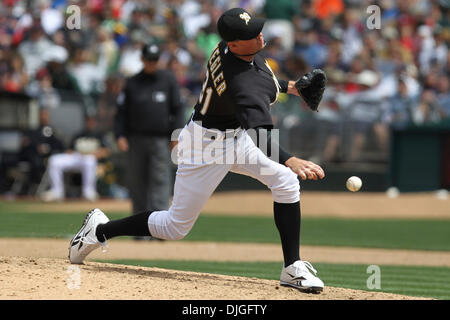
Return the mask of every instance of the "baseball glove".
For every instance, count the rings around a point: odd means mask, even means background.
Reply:
[[[295,82],[295,86],[300,95],[312,111],[318,111],[319,104],[321,100],[326,86],[327,80],[325,72],[320,69],[315,69],[312,71],[307,73],[302,77]]]

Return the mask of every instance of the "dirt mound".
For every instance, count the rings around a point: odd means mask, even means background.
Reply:
[[[162,269],[89,262],[85,265],[78,266],[69,264],[67,260],[61,259],[14,257],[0,257],[0,299],[50,299],[54,300],[67,299],[98,299],[193,300],[323,300],[331,299],[335,300],[350,299],[369,300],[382,299],[418,299],[412,297],[376,292],[368,292],[349,289],[326,287],[323,293],[318,295],[306,294],[290,288],[280,287],[278,281],[190,272],[186,272]]]
[[[88,259],[110,260],[115,259],[172,260],[230,261],[277,261],[281,263],[283,259],[280,244],[199,242],[183,241],[140,241],[124,240],[118,241],[112,240],[109,244],[106,254],[99,250],[92,252]],[[365,248],[310,246],[301,246],[302,257],[312,262],[337,263],[396,265],[441,266],[450,267],[450,252],[436,251],[423,251]],[[68,253],[68,239],[60,239],[0,238],[0,256],[16,256],[41,258],[66,258]]]

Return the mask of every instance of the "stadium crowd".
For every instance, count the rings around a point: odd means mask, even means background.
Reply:
[[[369,131],[374,133],[380,151],[387,152],[389,141],[389,128],[440,123],[450,118],[450,104],[449,77],[450,55],[448,48],[450,37],[450,0],[382,0],[378,1],[336,0],[124,0],[3,0],[0,5],[0,91],[23,92],[36,99],[41,108],[57,108],[68,91],[89,97],[90,108],[96,114],[100,130],[106,134],[112,130],[116,102],[125,78],[137,73],[142,67],[140,55],[142,45],[150,40],[162,44],[161,67],[172,69],[181,87],[188,116],[200,92],[205,73],[204,62],[220,39],[215,29],[216,20],[225,9],[238,6],[267,19],[263,32],[267,45],[264,52],[275,73],[282,78],[296,79],[306,71],[316,68],[325,69],[329,81],[320,112],[315,114],[307,113],[305,108],[298,108],[299,100],[289,103],[289,97],[280,97],[286,108],[274,109],[274,118],[280,127],[290,128],[311,117],[324,140],[316,144],[318,161],[334,161],[342,138],[341,129],[350,123],[354,131],[346,159],[357,162]],[[378,6],[380,15],[380,28],[373,28],[368,22],[377,20],[367,8],[372,5]],[[72,4],[78,7],[79,11],[68,10]],[[77,27],[77,11],[81,20]]]

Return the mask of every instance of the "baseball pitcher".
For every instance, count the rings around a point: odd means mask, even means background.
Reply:
[[[91,251],[105,244],[107,240],[117,236],[151,236],[162,239],[179,240],[186,236],[192,228],[205,203],[229,171],[253,177],[266,185],[272,192],[275,223],[279,232],[284,260],[279,284],[293,287],[302,291],[318,293],[323,290],[324,283],[316,276],[317,272],[310,263],[300,259],[300,188],[298,176],[302,179],[322,179],[325,174],[321,167],[313,163],[293,156],[279,146],[273,133],[273,125],[270,114],[270,107],[277,99],[280,92],[301,96],[312,110],[317,110],[326,84],[325,74],[320,70],[315,70],[294,81],[278,80],[260,52],[266,45],[261,31],[265,20],[254,17],[241,8],[233,8],[223,13],[216,25],[222,40],[213,51],[207,63],[207,73],[203,88],[191,118],[178,137],[178,167],[174,189],[173,203],[168,210],[147,212],[111,222],[99,208],[89,212],[81,228],[70,243],[69,256],[71,263],[81,263]]]

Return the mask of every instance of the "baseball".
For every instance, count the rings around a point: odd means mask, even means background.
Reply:
[[[359,177],[355,176],[351,176],[353,177],[348,178],[346,184],[347,189],[353,192],[354,192],[358,191],[361,187],[362,185],[362,181]]]

